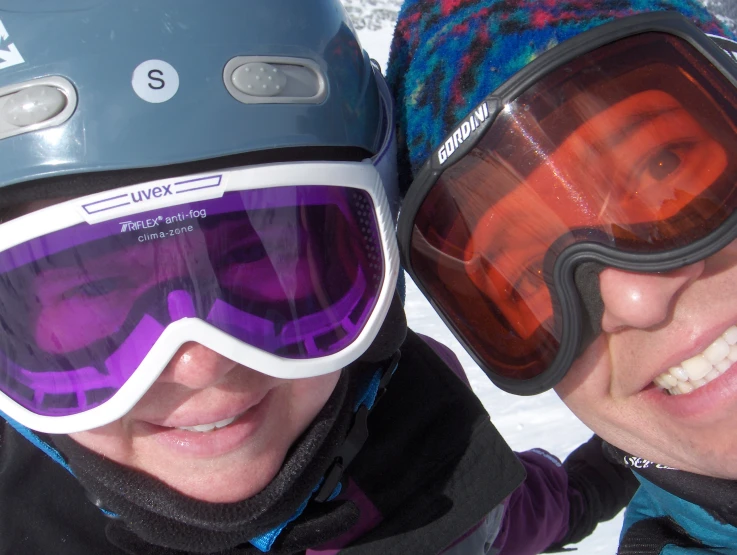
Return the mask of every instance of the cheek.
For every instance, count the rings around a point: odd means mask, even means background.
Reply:
[[[612,395],[612,373],[609,353],[606,337],[602,335],[594,341],[575,362],[561,382],[554,387],[555,391],[567,407],[588,427],[603,437],[607,437],[611,435],[607,430],[615,430],[620,426],[617,400]]]
[[[323,407],[331,395],[340,377],[341,372],[333,372],[326,375],[296,380],[291,383],[289,388],[290,402],[289,419],[303,432]]]
[[[616,395],[615,379],[607,337],[602,335],[579,357],[562,381],[554,388],[559,397],[581,422],[606,441],[625,449],[635,452],[642,452],[640,436],[643,431],[647,434],[650,427],[642,420],[642,416],[628,397],[620,397]]]
[[[710,277],[721,278],[719,283],[720,291],[724,296],[724,298],[729,298],[737,289],[737,248],[737,241],[736,239],[716,254],[706,259],[705,264],[704,277]]]
[[[90,450],[100,455],[104,456],[122,464],[132,464],[134,457],[132,436],[126,430],[122,420],[118,420],[102,427],[87,431],[74,433],[69,436],[76,442]]]
[[[609,386],[611,374],[611,367],[606,336],[602,333],[574,362],[572,366],[559,384],[555,386],[555,391],[569,408],[590,405],[595,399],[600,399],[609,395]]]

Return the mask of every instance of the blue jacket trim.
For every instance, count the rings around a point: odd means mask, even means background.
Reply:
[[[269,552],[279,535],[288,524],[300,516],[306,507],[313,494],[315,493],[322,483],[322,479],[313,490],[311,494],[298,508],[293,516],[273,529],[249,541],[251,544],[263,553]]]
[[[737,542],[737,527],[721,522],[701,507],[678,497],[666,491],[636,473],[634,474],[642,484],[626,509],[620,541],[624,536],[627,530],[635,523],[644,519],[666,516],[671,518],[693,538],[711,547],[707,550],[696,550],[692,548],[688,551],[683,548],[675,546],[668,546],[661,551],[661,555],[674,555],[704,553],[714,554],[719,553],[734,553],[734,547]]]
[[[6,420],[8,424],[12,427],[21,435],[47,455],[55,462],[62,466],[62,467],[74,477],[74,473],[62,455],[53,447],[48,443],[43,440],[28,428],[20,424],[8,416],[4,413],[0,411],[0,417]]]

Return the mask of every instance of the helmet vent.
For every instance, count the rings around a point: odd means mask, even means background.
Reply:
[[[281,57],[240,56],[230,60],[226,65],[223,76],[226,88],[235,99],[246,104],[281,103],[306,104],[321,103],[326,97],[326,80],[319,66],[312,60],[299,58]]]
[[[285,73],[274,65],[261,62],[252,62],[238,67],[233,73],[231,78],[234,85],[239,91],[247,95],[258,96],[276,96],[281,94],[285,88],[288,79]],[[310,96],[314,96],[315,92]]]
[[[45,121],[54,117],[62,111],[67,102],[66,98],[60,90],[46,85],[38,85],[25,88],[8,96],[2,110],[4,121],[18,127],[24,127]]]
[[[71,83],[62,77],[55,76],[25,82],[0,88],[0,140],[16,135],[59,125],[67,120],[72,114],[76,108],[77,98],[75,90]]]

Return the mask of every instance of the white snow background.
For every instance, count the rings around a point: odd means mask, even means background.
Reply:
[[[490,414],[492,421],[514,450],[521,451],[536,447],[541,447],[563,459],[577,446],[589,438],[592,432],[576,418],[552,391],[534,397],[519,397],[508,394],[496,388],[487,378],[454,337],[409,277],[406,275],[407,287],[406,310],[409,326],[415,331],[432,337],[450,347],[459,358],[469,378],[472,387]],[[353,21],[364,49],[385,69],[388,60],[391,38],[401,0],[342,0]],[[615,519],[599,525],[593,534],[575,546],[580,554],[615,554],[622,522],[622,512]],[[708,7],[721,15],[723,20],[734,29],[736,23],[732,17],[737,16],[737,0],[704,0]]]

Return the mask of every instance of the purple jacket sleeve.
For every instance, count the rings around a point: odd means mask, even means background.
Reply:
[[[502,526],[494,543],[495,553],[502,555],[531,555],[540,553],[553,544],[562,540],[568,530],[570,503],[583,503],[578,492],[568,487],[568,476],[560,461],[552,455],[541,449],[535,449],[517,454],[527,471],[527,478],[506,500],[506,510]]]
[[[453,371],[466,385],[470,387],[470,384],[463,368],[459,360],[455,354],[450,348],[430,337],[422,334],[418,334]]]
[[[496,555],[532,555],[540,553],[553,544],[562,540],[568,531],[569,515],[571,503],[583,503],[580,494],[575,490],[568,487],[568,476],[560,461],[552,455],[541,449],[535,449],[517,454],[527,473],[526,480],[505,500],[505,512],[500,530],[493,543],[492,553]],[[441,357],[466,385],[470,385],[460,362],[451,349],[429,337],[422,335],[423,340]]]

